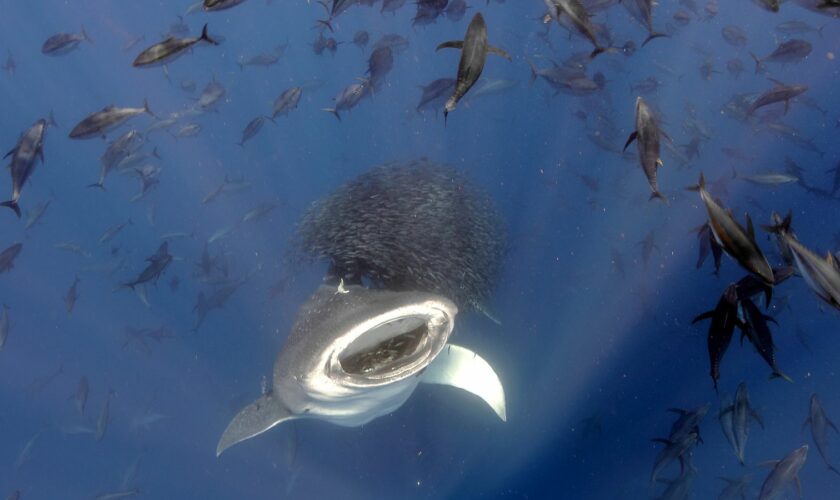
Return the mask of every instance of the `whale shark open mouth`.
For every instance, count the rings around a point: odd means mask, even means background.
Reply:
[[[407,318],[384,324],[358,338],[339,355],[339,363],[346,373],[352,375],[362,375],[369,378],[391,373],[400,366],[407,364],[422,357],[422,348],[428,341],[429,330],[425,322],[417,318]],[[408,327],[408,331],[401,331]]]
[[[421,306],[417,307],[401,308],[387,312],[360,325],[348,332],[347,337],[353,339],[344,347],[335,350],[328,364],[328,373],[330,378],[357,386],[378,385],[408,376],[418,372],[425,368],[444,346],[453,326],[453,318],[447,312],[433,307]]]

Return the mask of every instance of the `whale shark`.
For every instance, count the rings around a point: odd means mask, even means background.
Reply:
[[[378,417],[392,413],[404,404],[421,382],[457,387],[482,399],[503,422],[507,420],[504,389],[498,376],[489,363],[469,349],[449,343],[458,309],[452,301],[442,296],[424,292],[371,289],[355,284],[346,287],[342,281],[338,288],[324,284],[300,307],[290,335],[275,359],[271,386],[260,398],[240,411],[227,426],[217,446],[217,456],[230,447],[292,419],[315,418],[346,427],[361,426]]]

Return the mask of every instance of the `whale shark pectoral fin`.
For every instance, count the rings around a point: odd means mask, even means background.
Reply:
[[[223,433],[217,446],[217,457],[228,448],[240,442],[260,434],[285,421],[296,418],[279,400],[271,394],[267,394],[241,410],[229,424]]]
[[[447,344],[435,360],[424,370],[421,382],[453,386],[462,389],[479,397],[487,403],[503,421],[506,421],[506,407],[504,389],[499,378],[491,366],[482,358],[470,350],[453,344]]]

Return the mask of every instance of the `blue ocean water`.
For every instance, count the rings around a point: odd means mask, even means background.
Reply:
[[[532,82],[529,62],[546,69],[592,49],[591,42],[552,23],[543,25],[544,2],[471,0],[465,16],[456,22],[442,14],[431,25],[412,25],[417,6],[408,2],[393,14],[380,14],[381,3],[354,6],[330,20],[335,33],[316,27],[325,9],[314,3],[250,0],[227,11],[186,13],[190,2],[26,2],[0,0],[0,59],[16,65],[0,75],[0,145],[11,150],[21,133],[52,111],[59,127],[47,129],[44,156],[21,193],[22,220],[7,209],[0,213],[0,247],[23,243],[13,268],[0,275],[0,302],[7,306],[12,329],[0,355],[0,494],[29,499],[85,498],[138,488],[146,498],[655,498],[666,486],[649,484],[654,462],[675,416],[666,409],[711,405],[691,460],[697,471],[692,498],[717,498],[726,478],[752,474],[748,497],[756,497],[769,470],[758,466],[810,443],[809,455],[800,475],[804,498],[835,498],[840,477],[828,470],[803,424],[811,394],[818,393],[829,417],[840,419],[837,334],[840,318],[796,276],[776,287],[770,312],[779,367],[794,380],[767,380],[770,370],[751,345],[734,339],[722,363],[719,395],[710,381],[705,323],[690,325],[695,316],[714,307],[725,287],[747,273],[727,255],[716,277],[710,260],[696,270],[698,242],[692,230],[707,220],[699,194],[685,190],[703,173],[740,222],[747,211],[757,226],[790,209],[799,240],[819,253],[840,250],[832,172],[840,157],[837,92],[840,21],[789,0],[775,14],[750,1],[720,2],[713,17],[702,2],[663,2],[653,8],[653,28],[670,34],[640,46],[649,32],[618,2],[588,3],[594,22],[607,27],[613,48],[633,40],[636,51],[616,50],[586,61],[586,75],[604,74],[605,86],[584,96],[555,91],[541,77]],[[353,429],[310,419],[286,424],[215,456],[217,439],[236,412],[257,397],[301,305],[320,281],[327,266],[291,267],[285,257],[298,220],[308,205],[377,164],[423,158],[456,167],[489,192],[505,219],[509,241],[502,277],[487,308],[500,324],[473,312],[459,316],[454,339],[488,359],[505,386],[508,420],[503,423],[479,400],[455,389],[422,385],[397,412]],[[145,99],[159,120],[183,112],[169,131],[151,131],[143,150],[157,149],[158,183],[140,200],[138,176],[110,172],[104,191],[86,186],[98,179],[106,140],[67,138],[74,124],[107,105],[140,107]],[[490,54],[480,81],[446,119],[436,110],[416,111],[421,85],[457,74],[458,50],[434,50],[443,41],[461,39],[474,13],[484,14],[491,44],[510,53],[512,62]],[[657,111],[661,127],[678,146],[699,138],[700,155],[685,161],[664,146],[658,186],[669,202],[653,201],[633,144],[624,157],[620,151],[634,126],[634,105],[639,94]],[[365,76],[373,42],[391,32],[409,39],[380,88],[338,119],[325,111],[342,89]],[[225,37],[219,46],[200,44],[164,69],[131,67],[140,50],[161,40],[180,15],[194,37],[206,22],[210,35]],[[731,397],[743,380],[765,428],[752,424],[744,465],[739,464],[718,423],[721,396]],[[226,227],[231,233],[206,247],[226,261],[232,279],[247,278],[197,329],[197,295],[210,295],[219,285],[195,273],[207,240]],[[805,97],[744,123],[721,111],[734,94],[760,94],[776,85],[768,79],[808,85]],[[143,299],[120,285],[138,276],[167,234],[174,261]],[[239,147],[246,123],[270,113],[275,97],[295,85],[305,86],[300,105]],[[754,74],[751,52],[764,57],[789,38],[806,39],[814,48],[797,63],[767,63],[767,75]],[[754,184],[731,176],[785,171],[786,156],[804,169],[800,182],[780,185]],[[83,26],[90,39],[66,55],[44,56],[40,46],[56,32],[77,33]],[[215,111],[190,115],[199,94],[214,79],[227,90]],[[237,62],[269,51],[288,44],[275,65],[240,67]],[[157,120],[144,114],[108,135],[109,142],[132,127],[145,133]],[[821,31],[785,36],[775,26],[795,19]],[[515,80],[512,88],[470,99],[486,81]],[[314,54],[312,43],[321,33],[340,42],[335,53]],[[757,241],[774,265],[782,263],[773,241],[757,228]],[[738,48],[722,39],[722,28],[740,26],[747,42]],[[239,224],[242,216],[262,202],[277,206],[261,219]],[[73,397],[83,376],[90,385],[84,417]],[[106,434],[97,441],[93,433],[107,400],[110,414]],[[766,132],[767,121],[795,128],[793,139]],[[50,205],[39,222],[25,229],[27,214],[46,201]],[[204,202],[226,180],[249,183]],[[79,297],[69,314],[64,299],[77,276]],[[371,42],[363,49],[350,42],[357,30],[368,30]],[[633,85],[652,76],[660,87],[643,95]],[[195,137],[172,137],[189,122],[202,127]],[[106,229],[131,220],[111,241],[99,242]],[[738,78],[725,69],[734,57],[745,65]],[[646,261],[640,243],[649,237],[656,243]],[[681,467],[671,464],[660,477],[675,478]],[[11,192],[8,170],[3,171],[0,190]],[[749,158],[736,160],[721,149],[734,148]],[[838,435],[829,431],[829,451],[838,449]],[[706,80],[699,68],[707,61],[715,69]],[[677,25],[676,12],[688,12],[688,25]],[[127,50],[122,47],[140,35],[146,38]]]

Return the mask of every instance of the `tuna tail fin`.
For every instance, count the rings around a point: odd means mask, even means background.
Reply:
[[[106,190],[104,186],[103,181],[100,180],[95,183],[93,183],[86,186],[90,188],[94,187],[98,188],[104,191]]]
[[[663,37],[667,37],[670,35],[663,33],[655,32],[651,32],[646,39],[642,42],[641,47],[644,47],[647,43],[656,38]]]
[[[321,26],[323,30],[323,28],[327,28],[332,33],[334,33],[334,30],[330,20],[316,20],[316,24]]]
[[[82,26],[80,32],[81,36],[82,34],[83,39],[92,44],[95,42],[90,38],[85,29],[84,26]]]
[[[214,45],[219,45],[218,41],[210,37],[208,33],[208,25],[204,24],[199,40],[203,40]]]
[[[768,380],[772,380],[777,378],[781,378],[787,381],[788,382],[793,383],[793,379],[789,377],[789,376],[778,370],[775,370],[768,378]]]
[[[145,112],[153,117],[157,118],[157,117],[154,112],[151,111],[150,107],[146,98],[144,98],[143,105],[144,112]]]
[[[649,197],[649,201],[653,200],[654,199],[658,199],[665,203],[667,207],[668,205],[669,207],[669,202],[667,198],[660,192],[657,190],[658,191],[653,191]]]
[[[19,219],[20,217],[21,219],[21,211],[17,201],[13,200],[11,200],[0,203],[0,206],[4,206],[9,208],[13,210]]]
[[[322,108],[322,111],[330,112],[331,113],[341,122],[341,118],[336,108]]]
[[[750,56],[752,57],[755,62],[755,74],[759,74],[764,72],[765,68],[765,67],[761,60],[754,53],[750,52]]]
[[[767,226],[763,224],[762,229],[768,232],[776,234],[784,234],[790,231],[790,228],[792,220],[792,211],[789,211],[780,224]]]
[[[697,185],[693,186],[690,186],[684,189],[691,191],[698,191],[705,190],[705,179],[703,174],[701,170],[700,175],[700,177]]]
[[[834,465],[829,464],[827,465],[829,470],[839,475],[840,475],[840,471],[833,466]]]

